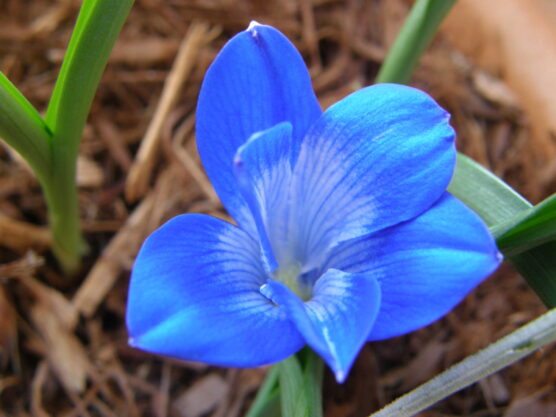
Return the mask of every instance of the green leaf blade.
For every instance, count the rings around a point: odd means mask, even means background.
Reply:
[[[35,108],[27,100],[23,95],[7,78],[4,74],[0,72],[0,136],[27,161],[41,182],[47,181],[51,167],[50,136],[49,129]]]
[[[484,220],[487,225],[491,227],[496,225],[503,221],[520,214],[531,207],[531,204],[496,176],[468,157],[458,152],[456,168],[451,182],[448,188],[449,191],[473,210]]]
[[[505,222],[496,225],[493,229],[493,233],[497,238],[498,245],[502,249],[509,255],[518,254],[540,245],[556,239],[556,194],[539,204],[525,211]]]
[[[323,370],[324,364],[318,355],[308,347],[297,354],[292,356],[278,364],[280,371],[279,377],[281,400],[282,417],[322,417],[322,398],[321,394],[322,386]]]
[[[537,239],[543,238],[550,239],[538,231],[528,230],[540,220],[552,219],[554,214],[550,213],[555,203],[550,199],[546,204],[535,208],[506,184],[491,173],[469,158],[459,154],[455,174],[448,190],[472,209],[491,227],[491,231],[499,234],[497,242],[501,251],[516,268],[549,309],[556,306],[556,241],[549,241],[544,244],[542,239],[538,241],[542,245],[529,248],[524,246],[524,236],[531,236]],[[522,245],[523,252],[516,250],[516,241]],[[513,246],[504,240],[504,236],[510,236],[510,242]],[[503,226],[506,222],[515,222],[515,225]],[[539,218],[535,218],[535,212],[540,212]],[[516,227],[515,235],[512,227]]]
[[[411,10],[386,59],[381,67],[376,79],[375,83],[407,83],[416,67],[421,56],[433,38],[440,24],[451,8],[454,4],[456,0],[417,0]]]
[[[73,33],[46,113],[45,120],[47,124],[54,133],[54,141],[58,147],[61,141],[64,146],[69,148],[71,154],[76,154],[84,126],[96,91],[113,46],[117,38],[133,4],[133,0],[85,0],[83,4]]]

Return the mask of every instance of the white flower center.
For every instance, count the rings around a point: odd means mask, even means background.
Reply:
[[[310,283],[303,279],[301,263],[293,262],[282,266],[273,273],[275,279],[283,283],[287,286],[303,300],[306,301],[310,299],[312,295],[312,286]]]

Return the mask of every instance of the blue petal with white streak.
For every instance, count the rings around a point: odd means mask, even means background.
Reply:
[[[228,223],[209,216],[190,214],[176,217],[161,227],[148,238],[141,249],[134,265],[128,298],[127,323],[132,345],[145,350],[186,360],[193,360],[225,366],[256,366],[270,363],[286,358],[303,346],[305,342],[284,312],[276,308],[258,290],[267,281],[259,256],[259,249],[256,241],[240,229]]]
[[[486,276],[494,271],[502,259],[485,224],[466,206],[448,193],[444,193],[441,199],[431,208],[420,216],[380,232],[346,242],[336,248],[322,268],[337,268],[348,272],[371,275],[380,283],[382,294],[381,306],[376,322],[367,340],[380,340],[404,334],[429,324],[446,314]]]
[[[293,176],[293,209],[297,214],[298,234],[293,240],[304,245],[299,254],[308,265],[317,266],[328,248],[342,241],[367,234],[415,217],[431,206],[444,192],[452,176],[455,165],[454,131],[449,124],[449,115],[426,94],[416,89],[400,85],[380,84],[359,90],[329,108],[311,128],[303,142]]]
[[[365,342],[375,322],[380,305],[381,291],[377,280],[370,276],[362,274],[348,274],[341,271],[331,269],[321,276],[315,284],[313,297],[306,304],[290,289],[282,283],[274,280],[268,280],[266,285],[261,288],[261,292],[279,306],[285,310],[307,342],[323,358],[333,371],[338,382],[344,381],[359,351]]]
[[[215,189],[229,213],[245,228],[252,232],[253,227],[248,208],[238,189],[232,164],[237,149],[256,133],[268,129],[281,122],[290,122],[293,127],[292,137],[297,143],[297,148],[309,127],[322,113],[312,88],[310,76],[300,55],[295,48],[282,34],[272,27],[252,23],[248,29],[232,38],[224,47],[207,72],[200,92],[196,117],[197,146],[205,169]]]
[[[279,266],[275,256],[282,262],[280,248],[272,245],[280,238],[274,235],[275,231],[286,230],[288,222],[287,217],[288,206],[287,195],[292,173],[292,166],[295,162],[295,145],[292,135],[292,127],[290,123],[284,122],[262,132],[255,134],[243,145],[238,150],[234,159],[234,165],[238,186],[252,214],[258,232],[262,255],[267,272],[272,272]]]

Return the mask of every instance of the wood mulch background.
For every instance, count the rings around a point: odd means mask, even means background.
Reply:
[[[401,0],[279,0],[271,1],[187,0],[137,0],[115,48],[95,99],[82,142],[78,176],[82,226],[91,250],[77,276],[63,277],[48,249],[50,244],[44,202],[36,179],[15,153],[0,143],[0,416],[77,416],[234,417],[243,415],[267,369],[242,370],[217,368],[156,357],[128,347],[124,322],[125,302],[130,269],[140,244],[151,231],[174,215],[189,211],[225,216],[199,162],[194,139],[195,100],[206,68],[227,39],[254,20],[276,26],[294,41],[308,62],[317,94],[324,108],[372,81],[412,2]],[[556,42],[549,42],[556,12],[543,9],[550,1],[491,0],[492,13],[481,12],[480,0],[461,0],[415,73],[412,84],[429,92],[452,113],[460,149],[491,169],[535,203],[555,191],[556,158],[554,100],[542,100],[554,93],[554,68],[545,61],[556,57]],[[328,373],[325,382],[325,416],[363,417],[469,354],[539,315],[544,309],[537,297],[509,265],[504,265],[446,318],[410,335],[365,346],[346,384],[339,386]],[[81,2],[72,0],[0,0],[0,68],[39,110],[44,112]],[[523,361],[443,401],[421,416],[556,416],[556,348],[551,345]],[[528,42],[520,53],[518,41]],[[504,25],[493,22],[504,17]],[[532,70],[529,76],[520,69]]]

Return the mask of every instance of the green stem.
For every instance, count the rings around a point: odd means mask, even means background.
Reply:
[[[271,368],[267,374],[264,381],[259,390],[248,413],[244,417],[264,417],[262,413],[267,407],[267,405],[275,399],[277,395],[276,389],[278,385],[279,375],[279,366],[276,365]]]
[[[52,162],[50,179],[44,186],[54,244],[54,251],[66,271],[71,273],[79,266],[80,260],[86,249],[79,227],[79,211],[76,184],[76,163],[82,132],[85,125],[92,101],[111,50],[133,4],[133,0],[84,0],[44,120],[52,132],[51,139]]]
[[[402,28],[390,50],[386,59],[382,65],[376,79],[376,83],[394,82],[403,84],[408,82],[412,74],[418,63],[419,59],[431,41],[436,32],[438,27],[455,2],[455,0],[417,0],[411,10]]]
[[[49,145],[50,139],[50,132],[40,115],[15,86],[0,71],[0,136],[27,161],[41,182],[48,181],[51,163],[51,157]]]
[[[308,349],[305,364],[305,382],[306,394],[311,404],[314,404],[313,409],[313,414],[309,415],[312,417],[322,417],[323,413],[322,408],[322,388],[324,372],[324,362],[312,349]]]
[[[556,340],[556,309],[553,309],[526,325],[513,332],[470,357],[455,365],[436,377],[403,396],[370,417],[409,417],[417,414],[450,395],[496,372],[521,359],[549,343]]]
[[[309,348],[305,348],[300,352],[279,363],[278,365],[280,372],[279,376],[282,416],[285,417],[322,417],[322,396],[321,394],[324,364],[318,355]]]

